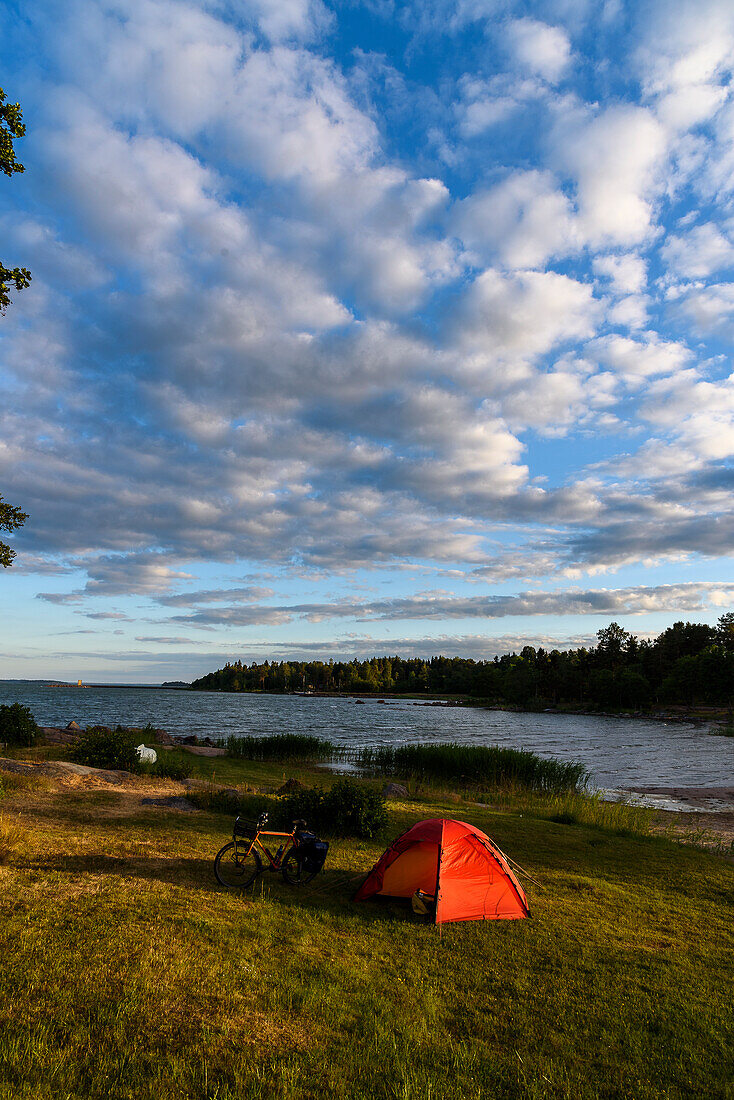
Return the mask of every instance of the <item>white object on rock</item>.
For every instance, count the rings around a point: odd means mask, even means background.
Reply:
[[[137,751],[140,761],[144,763],[155,763],[157,759],[157,754],[155,750],[151,748],[147,748],[143,743],[137,747]]]

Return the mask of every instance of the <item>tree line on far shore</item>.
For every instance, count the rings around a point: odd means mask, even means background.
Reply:
[[[321,691],[325,692],[458,695],[531,708],[566,706],[585,708],[645,710],[660,705],[706,705],[731,708],[734,697],[734,611],[721,616],[716,626],[678,621],[653,640],[639,639],[614,622],[599,632],[597,646],[559,651],[525,646],[521,651],[482,662],[463,657],[403,658],[398,656],[346,661],[291,661],[244,664],[237,660],[192,682],[192,690],[283,693],[297,691]]]

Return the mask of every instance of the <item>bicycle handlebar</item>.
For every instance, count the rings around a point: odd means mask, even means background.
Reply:
[[[242,835],[250,835],[254,836],[254,832],[264,831],[269,817],[268,813],[264,812],[258,818],[256,823],[248,822],[239,816],[235,820],[235,831]],[[307,822],[303,819],[297,819],[292,822],[293,831],[304,831],[307,827]]]

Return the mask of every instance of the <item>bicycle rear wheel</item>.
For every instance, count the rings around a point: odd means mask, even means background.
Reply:
[[[307,885],[315,876],[316,872],[307,871],[304,865],[302,851],[294,846],[287,855],[282,864],[282,875],[285,881],[291,885],[298,886]]]
[[[230,842],[221,849],[217,854],[214,861],[214,869],[217,880],[220,884],[230,889],[244,889],[251,885],[262,871],[262,862],[254,848],[247,853],[245,845]]]

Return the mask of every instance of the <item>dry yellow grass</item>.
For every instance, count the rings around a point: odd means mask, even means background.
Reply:
[[[5,864],[27,843],[28,837],[27,831],[22,825],[18,815],[0,814],[0,864]]]

